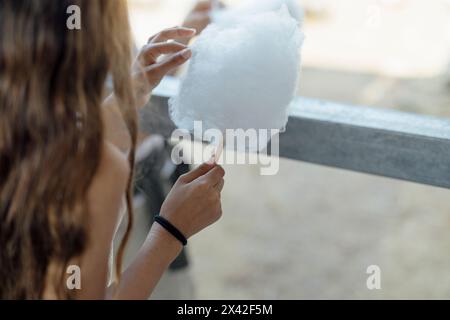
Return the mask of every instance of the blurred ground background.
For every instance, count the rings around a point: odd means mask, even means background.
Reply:
[[[223,220],[192,239],[189,247],[190,269],[181,273],[166,275],[155,294],[155,298],[241,299],[364,298],[450,298],[450,191],[282,159],[278,176],[260,177],[258,166],[228,166],[223,199]],[[302,2],[306,9],[305,31],[306,39],[303,51],[303,65],[299,94],[306,96],[446,117],[450,117],[450,0],[312,0]],[[149,36],[162,28],[179,24],[192,5],[193,0],[130,0],[132,21],[137,44],[143,44]],[[372,264],[380,265],[382,273],[382,290],[369,291],[366,287],[366,267]],[[231,6],[239,1],[224,1]]]

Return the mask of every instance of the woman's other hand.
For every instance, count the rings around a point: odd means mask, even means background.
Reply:
[[[216,164],[212,164],[208,162],[201,165],[192,171],[180,177],[167,197],[161,208],[160,215],[165,218],[181,231],[187,239],[217,221],[222,216],[221,201],[221,194],[224,184],[224,178],[225,172],[222,167]]]
[[[213,0],[208,0],[206,1],[198,1],[193,9],[189,13],[186,17],[183,23],[183,27],[192,28],[196,30],[198,35],[208,26],[211,21],[210,14],[213,8]],[[189,39],[183,39],[186,45]]]
[[[133,66],[133,75],[134,87],[138,106],[143,107],[148,101],[152,91],[161,81],[163,77],[189,60],[192,55],[191,50],[184,44],[174,41],[180,39],[189,39],[196,34],[195,29],[180,27],[166,29],[151,37],[146,45],[141,49]]]
[[[197,2],[195,6],[186,17],[183,23],[183,27],[192,28],[196,30],[199,35],[211,22],[211,13],[214,8],[214,0],[202,0]],[[190,39],[182,39],[182,42],[186,44],[188,43]],[[223,3],[219,1],[219,7],[223,8],[225,7]]]

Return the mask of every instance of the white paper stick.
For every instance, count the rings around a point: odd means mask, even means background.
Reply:
[[[218,162],[221,156],[223,151],[224,145],[223,137],[220,137],[220,139],[215,152],[214,157],[216,163]]]

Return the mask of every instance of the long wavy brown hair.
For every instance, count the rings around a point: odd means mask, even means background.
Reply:
[[[66,268],[70,261],[80,259],[90,240],[88,236],[89,214],[86,198],[88,189],[99,166],[104,135],[101,113],[101,104],[104,97],[107,75],[111,76],[115,93],[132,142],[129,158],[131,169],[134,163],[134,149],[137,131],[136,116],[130,76],[131,52],[127,5],[125,0],[0,0],[0,299],[41,299],[48,283],[52,283],[53,288],[59,297],[72,297],[63,284]],[[128,228],[119,250],[116,267],[117,277],[121,269],[121,259],[132,223],[131,189],[132,177],[130,176],[127,195],[128,217]],[[66,10],[72,5],[77,5],[81,10],[81,30],[69,30],[66,25],[69,15]],[[50,266],[56,266],[52,281],[48,281]]]

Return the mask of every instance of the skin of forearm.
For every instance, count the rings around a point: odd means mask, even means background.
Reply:
[[[148,299],[165,271],[181,251],[182,247],[181,243],[159,225],[155,223],[152,227],[148,236],[145,242],[139,251],[136,259],[123,273],[119,286],[115,288],[113,299],[135,300]]]
[[[151,229],[145,242],[139,251],[136,260],[123,272],[120,285],[112,284],[106,291],[105,299],[146,299],[150,296],[163,274],[170,264],[181,251],[181,244],[177,240],[158,224],[154,224]],[[119,107],[113,93],[104,100],[104,102],[102,106],[105,140],[114,145],[125,153],[129,150],[130,144],[129,134],[119,110]]]

